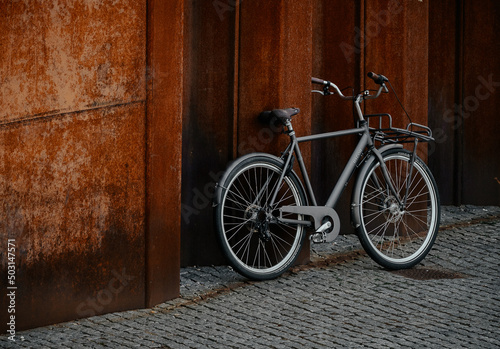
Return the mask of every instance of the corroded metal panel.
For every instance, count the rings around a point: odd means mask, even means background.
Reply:
[[[498,89],[500,82],[499,58],[500,46],[496,36],[499,28],[498,17],[500,13],[499,3],[495,1],[485,1],[479,6],[471,0],[431,3],[430,20],[429,91],[429,116],[436,139],[435,149],[430,148],[430,164],[441,192],[441,199],[443,204],[477,204],[498,205],[500,201],[500,163],[498,159],[500,144],[496,133],[500,125],[496,112],[500,96]]]
[[[1,1],[0,22],[0,153],[1,241],[2,276],[6,270],[5,242],[7,237],[15,239],[18,295],[17,302],[17,330],[111,311],[144,306],[145,294],[145,141],[146,3],[131,1],[56,1]],[[6,313],[1,312],[1,321],[4,325]],[[5,293],[2,297],[2,308],[6,301]]]
[[[183,0],[168,1],[152,0],[148,2],[148,51],[147,119],[146,141],[147,145],[146,162],[146,208],[147,212],[146,235],[147,276],[146,281],[146,306],[152,306],[164,301],[178,296],[180,287],[180,240],[182,133],[183,62]]]
[[[186,16],[186,59],[183,164],[183,227],[182,258],[183,264],[216,264],[224,262],[215,240],[212,221],[211,198],[214,184],[231,159],[251,152],[266,151],[279,155],[279,148],[284,149],[288,137],[278,135],[257,121],[258,114],[264,110],[292,106],[301,108],[302,112],[295,120],[294,124],[298,132],[309,132],[311,103],[310,96],[310,78],[312,63],[312,1],[290,2],[286,1],[216,2],[191,1]],[[305,146],[304,155],[310,159],[310,150]]]
[[[341,88],[346,88],[345,95],[361,89],[374,89],[378,86],[370,79],[365,76],[367,72],[372,71],[386,75],[390,78],[403,103],[412,116],[412,121],[427,125],[427,85],[428,5],[420,2],[382,1],[351,1],[348,6],[343,2],[332,1],[316,2],[315,40],[314,45],[316,52],[314,74],[334,82]],[[320,202],[328,197],[329,192],[336,182],[358,139],[353,136],[332,140],[320,141],[313,149],[313,165],[320,169],[314,179],[319,190]],[[325,98],[321,96],[313,96],[314,110],[319,117],[313,117],[313,127],[316,132],[349,128],[354,127],[352,105],[332,96]],[[376,100],[367,101],[363,105],[366,113],[389,112],[394,116],[395,126],[403,127],[409,122],[393,94],[383,95]],[[339,204],[338,209],[343,222],[342,233],[349,233],[353,230],[345,223],[349,222],[350,187],[348,187]],[[333,24],[331,18],[337,19]]]
[[[460,61],[457,53],[459,49],[457,37],[457,33],[461,23],[460,16],[449,16],[450,13],[460,14],[457,0],[430,1],[429,20],[429,99],[428,103],[429,125],[437,142],[429,146],[429,165],[438,185],[442,204],[458,204],[460,195],[459,176],[454,167],[458,153],[456,146],[458,142],[456,135],[459,131],[459,116],[455,113],[456,100],[460,90],[457,78],[460,65]]]
[[[185,2],[184,77],[183,143],[182,165],[183,173],[182,177],[181,246],[181,265],[190,265],[221,264],[225,261],[217,244],[212,217],[212,199],[215,185],[226,166],[233,157],[233,148],[237,147],[233,142],[233,131],[236,95],[235,90],[235,80],[237,76],[237,67],[234,60],[237,55],[237,35],[236,24],[238,12],[237,4],[229,5],[218,2],[199,0]]]
[[[270,131],[269,127],[264,126],[257,121],[257,117],[261,111],[279,108],[298,107],[302,112],[294,118],[293,126],[298,136],[311,133],[311,107],[310,82],[312,67],[312,19],[313,1],[256,1],[240,3],[241,8],[239,25],[238,98],[238,117],[237,139],[240,146],[238,155],[254,151],[266,151],[279,156],[288,142],[288,137]],[[311,154],[309,145],[305,145],[301,148],[309,169]],[[306,262],[309,257],[309,247],[306,243],[298,262]]]
[[[324,0],[315,2],[313,21],[314,30],[313,41],[313,57],[314,63],[312,76],[331,81],[336,84],[342,89],[347,88],[344,93],[348,95],[352,93],[353,89],[359,89],[359,78],[357,71],[360,64],[360,53],[362,48],[355,34],[360,31],[358,14],[361,9],[357,1],[346,2],[341,0]],[[319,204],[325,204],[356,144],[357,136],[349,136],[312,142],[312,153],[311,162],[313,187]],[[352,102],[342,100],[336,96],[324,96],[314,93],[312,96],[313,110],[311,118],[313,132],[317,133],[335,131],[354,127]],[[351,233],[350,216],[350,204],[352,185],[349,185],[341,197],[336,209],[341,219],[341,234]],[[309,85],[315,89],[321,88],[317,85]]]
[[[130,105],[62,115],[41,121],[18,124],[0,129],[0,190],[2,202],[1,232],[2,248],[7,238],[14,239],[17,247],[16,265],[17,269],[16,284],[18,288],[16,312],[20,329],[123,309],[141,307],[144,303],[144,135],[144,102]],[[122,283],[112,281],[116,273],[127,276]],[[6,270],[6,257],[2,249],[2,276]],[[2,285],[7,281],[2,277]]]
[[[427,125],[428,115],[428,19],[429,11],[429,2],[390,0],[367,0],[366,4],[364,22],[364,68],[365,74],[370,71],[383,74],[390,79],[401,101],[410,115],[413,122]],[[384,95],[376,100],[367,102],[365,108],[368,113],[389,112],[393,117],[395,127],[405,127],[409,121],[393,94],[390,95]],[[376,86],[372,80],[363,76],[365,88],[372,88]]]
[[[0,106],[0,122],[7,122],[49,114],[82,110],[104,105],[109,105],[145,99],[144,79],[145,75],[145,6],[144,2],[128,1],[63,1],[55,0],[50,2],[42,1],[3,1],[0,6],[0,45],[2,52],[0,63]]]
[[[245,144],[248,148],[240,146],[238,156],[253,151],[267,151],[277,155],[289,141],[287,137],[276,134],[269,134],[257,120],[260,111],[278,108],[298,107],[302,111],[294,118],[294,127],[298,135],[310,133],[311,127],[311,109],[310,80],[312,68],[312,1],[292,2],[279,2],[255,1],[241,4],[238,93],[238,144]],[[303,152],[306,159],[310,159],[310,149],[305,145]]]
[[[494,0],[482,1],[480,7],[476,1],[464,0],[464,17],[462,89],[462,94],[458,104],[458,110],[460,126],[463,133],[463,163],[458,165],[458,171],[462,171],[462,202],[469,204],[492,205],[500,205],[500,138],[498,134],[500,127],[500,119],[498,115],[498,107],[500,103],[500,42],[498,38],[500,27],[500,2]]]

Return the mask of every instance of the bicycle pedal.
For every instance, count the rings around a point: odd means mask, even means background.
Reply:
[[[326,238],[325,233],[315,233],[310,236],[310,239],[312,242],[317,244],[326,242]]]
[[[331,231],[329,231],[332,226],[331,222],[327,221],[329,222],[326,222],[316,230],[316,233],[310,236],[310,240],[314,243],[320,243],[331,242],[335,240],[335,239],[338,235],[339,231],[339,227],[337,227]]]

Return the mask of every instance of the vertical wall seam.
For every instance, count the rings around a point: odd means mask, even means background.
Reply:
[[[153,16],[153,11],[151,10],[152,2],[150,0],[146,2],[146,48],[145,53],[146,57],[145,86],[146,92],[145,121],[145,130],[144,139],[145,149],[144,158],[145,164],[144,169],[145,179],[144,184],[145,202],[144,200],[145,208],[144,235],[145,236],[144,243],[145,273],[144,281],[145,285],[144,300],[144,307],[147,307],[150,292],[149,279],[149,269],[150,265],[149,258],[149,248],[148,250],[150,236],[149,235],[149,204],[148,206],[149,198],[149,175],[148,177],[149,167],[148,157],[149,155],[149,145],[148,147],[149,138],[148,134],[149,126],[148,119],[150,115],[150,108],[153,79],[150,79],[150,74],[152,58],[151,57],[152,51],[150,47],[153,35],[151,25],[152,20],[149,18]]]
[[[234,160],[238,155],[239,130],[238,126],[239,116],[239,64],[240,55],[239,57],[240,37],[240,14],[241,2],[237,1],[235,6],[234,27],[234,47],[233,70],[233,111],[232,116],[233,120],[232,127],[232,156]]]
[[[464,67],[464,51],[465,27],[464,0],[456,0],[457,12],[456,16],[457,20],[456,31],[456,80],[455,105],[462,105],[465,93],[464,86],[464,76],[465,72]],[[454,155],[455,169],[453,177],[454,183],[454,201],[456,205],[462,204],[463,178],[463,173],[464,139],[463,135],[465,126],[462,119],[461,126],[455,129],[454,136],[454,146],[455,150]],[[455,113],[455,118],[463,118],[459,113]]]

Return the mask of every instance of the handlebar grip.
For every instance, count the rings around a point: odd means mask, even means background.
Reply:
[[[317,78],[313,77],[311,77],[311,82],[317,84],[325,85],[329,85],[330,84],[329,82],[322,79]]]
[[[374,82],[380,85],[389,80],[385,77],[386,76],[379,74],[381,75],[371,72],[370,72],[366,75],[370,78],[374,80]]]

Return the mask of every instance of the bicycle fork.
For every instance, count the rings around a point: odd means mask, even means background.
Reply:
[[[381,171],[388,188],[387,189],[389,193],[393,195],[397,202],[402,213],[406,210],[407,200],[410,188],[412,181],[413,170],[416,157],[416,151],[418,143],[418,139],[415,139],[414,143],[414,147],[413,151],[410,156],[410,160],[407,178],[405,179],[406,183],[405,188],[405,192],[402,200],[400,194],[395,188],[393,181],[385,163],[380,152],[375,150],[374,153],[380,165]],[[372,180],[375,186],[378,191],[383,192],[384,190],[378,179],[376,175],[372,174]]]

